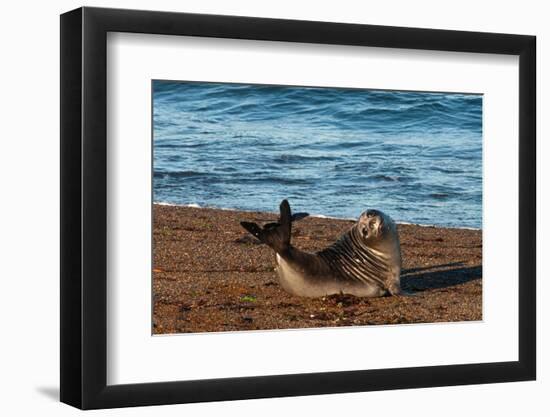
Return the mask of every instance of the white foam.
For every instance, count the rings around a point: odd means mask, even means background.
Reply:
[[[174,204],[166,202],[154,202],[154,205],[167,206],[176,206],[176,204]]]
[[[358,219],[354,218],[338,217],[324,215],[322,214],[309,214],[310,217],[327,219],[342,220],[349,220],[354,221]]]
[[[202,208],[199,204],[195,203],[184,204],[180,204],[165,202],[155,202],[152,204],[157,205],[163,206],[182,207],[187,207],[198,208]]]
[[[425,224],[414,223],[408,222],[400,221],[395,223],[403,225],[409,225],[421,227],[440,228],[455,229],[468,230],[472,230],[477,231],[482,230],[481,228],[454,226],[435,225]]]
[[[249,212],[251,213],[262,212],[257,210],[248,210],[233,208],[222,207],[212,206],[202,206],[196,203],[179,204],[175,203],[163,202],[154,202],[153,205],[165,206],[178,207],[199,208],[219,210],[226,211],[232,211]],[[276,213],[271,213],[274,214]]]

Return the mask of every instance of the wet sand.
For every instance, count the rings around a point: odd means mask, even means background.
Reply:
[[[402,288],[415,296],[360,298],[344,295],[336,295],[315,299],[302,298],[290,295],[279,286],[275,269],[275,254],[269,247],[261,244],[240,226],[239,221],[253,221],[260,224],[275,220],[277,216],[271,213],[230,211],[214,209],[154,205],[153,252],[154,256],[153,277],[153,333],[157,334],[345,326],[482,320],[482,231],[410,225],[398,225],[403,257]],[[352,225],[353,221],[309,217],[293,224],[292,244],[302,250],[317,251],[331,244]]]

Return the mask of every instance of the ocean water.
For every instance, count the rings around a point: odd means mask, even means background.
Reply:
[[[355,218],[367,208],[375,208],[390,214],[396,221],[444,226],[482,228],[482,95],[412,92],[333,88],[322,88],[212,83],[153,81],[153,129],[154,161],[153,198],[155,202],[246,210],[277,211],[282,198],[288,198],[294,210],[341,218]]]

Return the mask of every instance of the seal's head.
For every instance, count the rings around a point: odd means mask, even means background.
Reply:
[[[372,245],[375,242],[383,243],[382,242],[395,239],[396,233],[396,227],[394,222],[389,216],[378,210],[370,209],[360,215],[357,225],[360,235],[365,242]]]

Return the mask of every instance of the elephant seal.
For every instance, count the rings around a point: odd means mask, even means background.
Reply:
[[[311,253],[300,250],[290,244],[292,222],[307,216],[307,212],[292,215],[288,201],[284,199],[280,205],[279,222],[266,224],[262,228],[255,223],[240,222],[245,229],[276,252],[277,269],[281,286],[291,294],[306,297],[320,297],[332,294],[349,294],[361,297],[374,297],[400,294],[401,250],[396,225],[390,217],[378,210],[368,210],[362,213],[357,222],[332,245],[319,252]]]

